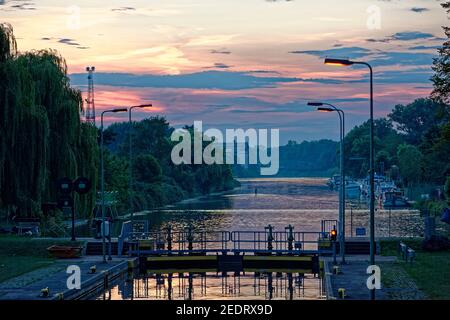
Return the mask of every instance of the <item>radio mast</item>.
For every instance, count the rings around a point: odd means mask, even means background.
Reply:
[[[95,107],[94,90],[93,74],[95,71],[95,67],[93,66],[89,66],[85,68],[88,73],[88,96],[86,100],[85,117],[85,121],[94,125],[95,127],[96,123]]]

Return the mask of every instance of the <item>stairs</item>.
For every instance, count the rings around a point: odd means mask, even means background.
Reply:
[[[368,241],[355,241],[347,240],[346,242],[345,249],[345,253],[351,255],[366,255],[370,254],[370,242]],[[336,245],[336,251],[338,255],[340,250],[339,242],[337,242]],[[378,245],[376,242],[376,250],[378,253]]]
[[[97,241],[93,242],[88,242],[86,246],[86,250],[85,255],[91,256],[96,255],[101,255],[103,254],[102,247],[102,242],[100,241]],[[118,249],[118,243],[116,242],[111,242],[111,254],[113,255],[117,255]],[[108,254],[109,247],[109,243],[107,241],[106,243],[106,254]],[[124,253],[125,255],[128,247],[128,246],[124,246]]]

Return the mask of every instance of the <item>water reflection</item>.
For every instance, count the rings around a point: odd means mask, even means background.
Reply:
[[[195,231],[262,231],[270,223],[278,231],[284,231],[286,226],[293,225],[296,232],[320,232],[321,220],[334,220],[338,218],[338,193],[329,189],[324,179],[256,179],[243,181],[240,188],[224,194],[212,195],[198,199],[183,202],[170,207],[140,215],[137,219],[148,219],[152,231],[163,231],[169,224],[174,232],[184,231],[187,226],[192,225]],[[196,273],[182,272],[174,273],[140,275],[118,280],[116,285],[99,295],[96,299],[154,299],[177,300],[200,299],[248,299],[252,300],[265,299],[323,299],[323,280],[315,277],[311,274],[254,272],[221,273],[211,272]],[[422,220],[418,212],[409,210],[383,210],[377,207],[376,214],[376,237],[399,236],[417,236],[423,233]],[[368,230],[368,211],[365,203],[358,202],[348,203],[346,233],[350,237],[356,236],[355,232],[356,228],[364,228]]]
[[[134,277],[130,275],[119,281],[119,283],[97,297],[97,299],[118,300],[194,300],[222,299],[281,300],[323,299],[323,280],[310,274],[265,272],[235,272],[221,273],[207,272],[197,273],[180,271],[180,273],[156,274],[150,274]]]
[[[293,225],[296,231],[307,231],[312,232],[319,231],[321,220],[334,220],[338,218],[338,192],[330,190],[326,183],[326,179],[302,178],[295,178],[283,179],[272,178],[270,179],[257,179],[241,180],[241,188],[222,194],[212,195],[182,202],[175,205],[137,215],[137,219],[148,219],[151,231],[161,231],[170,225],[173,231],[183,231],[187,226],[192,225],[196,231],[215,231],[219,230],[236,231],[244,230],[255,231],[261,231],[269,224],[273,225],[276,231],[282,231],[289,224]],[[376,237],[401,236],[420,236],[423,232],[423,224],[422,219],[417,211],[403,210],[383,210],[377,207],[376,216]],[[368,228],[368,211],[366,202],[349,202],[347,204],[347,222],[346,227],[347,235],[355,235],[356,228]],[[115,224],[114,231],[116,237],[120,232],[121,222]],[[91,236],[90,231],[86,230],[76,233],[82,236]]]

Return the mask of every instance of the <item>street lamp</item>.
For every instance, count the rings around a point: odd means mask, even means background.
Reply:
[[[103,146],[104,140],[104,130],[103,118],[105,113],[114,113],[125,112],[128,110],[125,108],[119,108],[115,109],[106,110],[101,113],[101,146],[101,199],[102,221],[102,225],[101,229],[102,235],[102,246],[103,262],[106,263],[106,253],[105,232],[105,205],[104,182],[104,150]],[[109,232],[110,234],[110,229]]]
[[[135,220],[134,219],[133,201],[132,197],[133,193],[133,180],[132,159],[132,110],[137,108],[141,108],[152,107],[152,104],[145,104],[141,105],[132,106],[128,109],[129,113],[129,203],[131,214],[131,221]]]
[[[373,91],[373,69],[371,65],[366,62],[356,61],[352,61],[345,59],[334,59],[326,58],[324,63],[328,65],[343,66],[350,66],[356,64],[360,65],[364,65],[368,67],[370,72],[370,170],[369,174],[370,184],[370,248],[370,264],[375,266],[375,208],[374,173],[374,132],[373,109],[374,102]],[[375,298],[375,289],[371,289],[371,299],[374,300]]]
[[[333,105],[328,103],[316,102],[308,102],[308,106],[312,106],[317,107],[318,112],[337,112],[339,116],[340,122],[340,165],[341,185],[340,190],[339,213],[339,226],[340,230],[339,234],[340,254],[342,264],[345,264],[345,205],[346,201],[345,190],[345,163],[344,150],[345,128],[345,115],[343,110],[338,108]]]

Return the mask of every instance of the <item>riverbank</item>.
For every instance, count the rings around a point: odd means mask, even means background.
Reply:
[[[101,257],[95,256],[76,259],[57,260],[50,266],[33,271],[11,279],[0,284],[0,300],[59,300],[66,299],[70,300],[87,298],[94,293],[108,287],[113,280],[122,275],[128,270],[132,270],[136,265],[136,259],[122,258],[114,258],[107,263],[103,263]],[[67,283],[68,277],[70,276],[67,272],[68,266],[75,266],[79,268],[80,272],[80,288],[68,288]],[[48,296],[43,296],[41,290],[48,289]],[[95,267],[95,273],[91,272],[91,267]]]
[[[385,270],[389,280],[390,279],[396,280],[395,276],[390,276],[389,273],[394,273],[399,269],[406,273],[415,283],[418,289],[422,291],[430,299],[439,299],[450,300],[450,251],[430,252],[422,250],[421,245],[421,240],[412,240],[406,239],[402,241],[409,247],[416,251],[416,258],[413,264],[407,263],[398,259],[395,265]],[[382,251],[384,255],[397,255],[397,249],[398,241],[383,241],[381,245],[384,249]]]
[[[397,246],[400,239],[384,240],[380,241],[382,255],[376,257],[376,264],[381,268],[381,275],[382,289],[376,291],[376,297],[380,300],[450,300],[450,294],[450,255],[450,251],[436,252],[426,252],[421,249],[421,240],[404,239],[403,242],[416,251],[416,258],[413,263],[408,263],[397,257]],[[345,289],[346,299],[355,300],[369,300],[369,292],[366,285],[367,277],[366,271],[369,261],[368,256],[347,256],[347,264],[339,266],[340,271],[339,275],[333,274],[333,266],[331,258],[324,258],[328,299],[339,299],[338,289]]]
[[[366,283],[368,275],[367,275],[366,270],[369,263],[369,257],[365,255],[363,256],[352,256],[348,255],[346,258],[346,264],[342,265],[338,265],[339,273],[337,274],[333,272],[333,257],[324,257],[326,290],[327,299],[330,300],[342,299],[339,294],[339,290],[345,290],[345,295],[343,299],[347,300],[370,300],[370,292],[367,287]],[[388,288],[383,286],[381,290],[377,290],[377,299],[382,300],[387,300],[388,294]],[[376,259],[379,265],[381,263],[386,264],[393,263],[396,259],[396,257],[383,257],[377,256]]]

